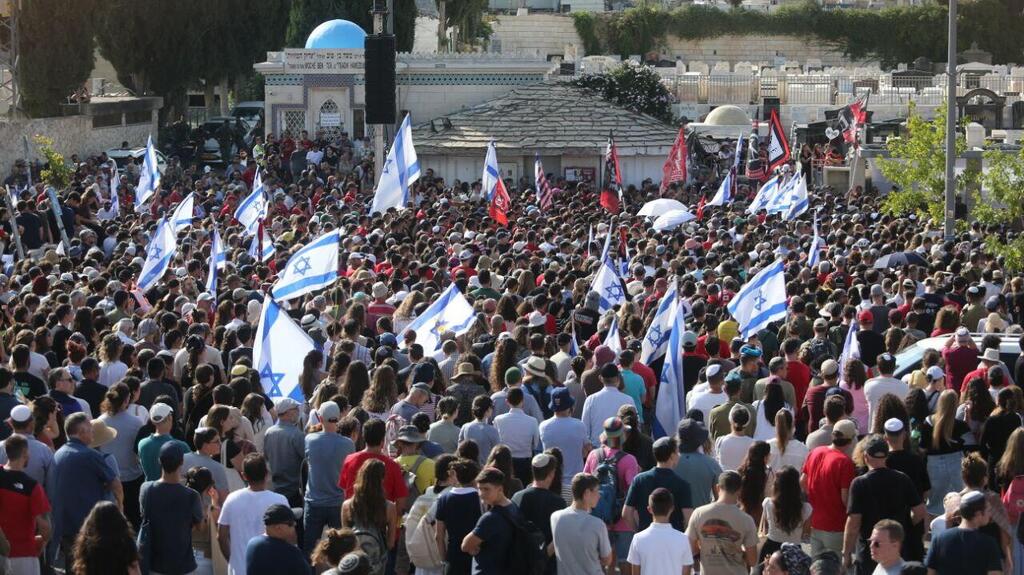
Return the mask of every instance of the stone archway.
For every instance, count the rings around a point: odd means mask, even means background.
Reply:
[[[985,127],[986,131],[1003,128],[1003,111],[1007,99],[986,88],[976,88],[957,98],[958,119],[978,123]]]

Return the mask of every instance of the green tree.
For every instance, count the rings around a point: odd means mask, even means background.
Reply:
[[[96,3],[92,0],[33,0],[22,3],[19,21],[19,53],[18,72],[23,108],[31,117],[59,115],[61,102],[74,93],[88,78],[94,66],[94,41],[92,16]]]
[[[673,98],[652,67],[627,61],[606,73],[598,74],[587,74],[570,82],[575,86],[597,92],[606,100],[635,112],[648,115],[669,123],[674,120],[671,108]]]
[[[912,105],[907,123],[907,135],[889,139],[886,145],[891,158],[878,160],[882,174],[896,186],[883,202],[883,209],[890,214],[901,215],[916,214],[930,217],[934,223],[943,222],[945,185],[945,138],[946,122],[945,105],[939,106],[934,119],[930,121],[923,118]],[[965,189],[977,180],[977,173],[966,170],[956,178],[957,189]],[[966,139],[958,134],[955,145],[957,157],[966,150]]]
[[[1024,157],[1024,151],[1013,154],[997,150],[989,150],[984,153],[986,168],[980,179],[985,193],[975,192],[972,215],[981,222],[1019,230],[1024,223]],[[1024,270],[1024,235],[1019,233],[1009,236],[989,233],[986,238],[986,245],[992,252],[1005,257],[1007,268],[1018,272]]]
[[[361,26],[368,34],[373,32],[373,17],[371,13],[374,0],[292,0],[288,20],[285,45],[294,48],[302,48],[310,32],[322,22],[334,19],[348,20]],[[412,51],[417,11],[414,0],[394,0],[393,26],[398,51]]]
[[[41,135],[37,135],[32,138],[37,145],[40,154],[43,158],[44,162],[47,167],[40,174],[43,181],[47,184],[52,186],[59,191],[70,185],[73,172],[70,167],[66,164],[63,155],[55,150],[53,140],[47,137]]]

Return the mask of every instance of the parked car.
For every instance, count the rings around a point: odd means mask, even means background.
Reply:
[[[118,167],[119,172],[122,172],[130,159],[134,159],[136,164],[141,166],[146,150],[145,146],[136,148],[113,148],[106,150],[106,154],[109,158],[114,159]],[[159,172],[163,174],[167,165],[167,158],[159,149],[155,150],[157,158],[157,167]]]
[[[198,129],[202,136],[203,143],[199,158],[200,163],[207,165],[226,165],[241,146],[246,146],[250,144],[253,125],[245,119],[228,116],[209,117]],[[233,129],[242,132],[234,134],[229,157],[223,159],[219,138],[219,133],[226,121]]]
[[[928,349],[942,350],[950,335],[937,337],[931,337],[920,340],[896,354],[896,369],[893,377],[901,379],[915,370],[920,368],[924,352]],[[1000,334],[1000,359],[1012,372],[1021,350],[1019,343],[1021,336],[1013,334]],[[976,344],[980,347],[982,339],[986,334],[974,333],[972,337]]]
[[[261,135],[264,129],[265,117],[265,106],[263,101],[244,101],[236,104],[232,109],[229,115],[235,118],[239,118],[248,123],[252,128],[257,130]]]

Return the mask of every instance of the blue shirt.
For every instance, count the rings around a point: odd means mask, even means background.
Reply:
[[[583,471],[584,461],[582,450],[584,445],[590,442],[583,422],[572,417],[556,417],[543,422],[539,428],[542,447],[545,451],[555,446],[561,450],[563,457],[563,473],[562,477],[563,485],[571,484],[572,477]]]
[[[461,428],[459,436],[459,442],[469,439],[473,440],[477,445],[479,449],[479,464],[483,465],[490,453],[491,449],[500,442],[499,434],[495,427],[486,423],[475,420],[466,424]]]
[[[49,493],[54,510],[54,518],[60,530],[55,533],[56,538],[63,534],[71,535],[79,531],[86,517],[96,503],[104,499],[108,484],[117,477],[98,451],[87,446],[73,437],[54,454],[54,490]]]
[[[305,436],[305,455],[309,470],[306,486],[305,501],[312,506],[340,506],[344,499],[344,493],[338,484],[341,468],[346,457],[355,451],[355,446],[350,439],[337,433],[317,432]]]
[[[282,540],[265,535],[259,535],[248,542],[245,554],[246,575],[278,575],[282,574],[305,575],[311,573],[311,569],[304,556],[297,546],[288,543]]]

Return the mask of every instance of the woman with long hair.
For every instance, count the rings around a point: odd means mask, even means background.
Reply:
[[[492,393],[502,391],[505,387],[504,375],[509,368],[515,366],[517,361],[518,345],[514,339],[511,338],[501,339],[497,342],[491,362],[489,378]]]
[[[347,528],[328,528],[323,533],[322,539],[319,540],[311,555],[311,561],[314,568],[327,568],[322,575],[339,575],[337,568],[343,557],[352,552],[357,550],[358,541],[354,532]]]
[[[895,355],[901,351],[907,344],[906,334],[903,329],[896,327],[891,327],[886,330],[884,337],[884,347],[885,351],[893,355]]]
[[[408,294],[397,308],[392,316],[394,324],[394,329],[396,334],[402,334],[408,326],[416,317],[414,311],[417,306],[425,301],[425,297],[422,292],[415,290]]]
[[[380,366],[374,372],[373,379],[368,390],[364,393],[360,404],[367,413],[374,419],[386,420],[389,411],[397,400],[398,392],[396,382],[395,370],[389,366]],[[349,397],[349,403],[355,405],[351,397]],[[346,394],[344,388],[341,393]]]
[[[255,444],[257,451],[263,452],[264,438],[267,428],[273,425],[273,419],[266,405],[266,402],[263,396],[257,393],[249,393],[243,400],[241,404],[241,411],[243,416],[251,422],[254,433],[253,443]]]
[[[622,420],[625,429],[622,441],[622,450],[634,456],[641,471],[645,471],[654,467],[656,463],[653,452],[653,439],[642,431],[639,424],[639,417],[635,405],[631,404],[621,405],[616,415]]]
[[[498,444],[493,447],[484,466],[485,467],[492,467],[502,471],[505,477],[505,482],[503,487],[506,497],[510,498],[517,492],[523,489],[523,484],[521,480],[517,478],[514,473],[511,452],[509,447],[503,444]]]
[[[875,417],[873,421],[873,426],[869,433],[874,434],[885,434],[884,423],[893,418],[899,419],[903,424],[905,428],[909,426],[909,417],[906,406],[901,398],[895,395],[887,393],[880,398]]]
[[[793,413],[787,409],[780,409],[775,415],[775,426],[776,436],[768,440],[771,451],[769,459],[769,467],[774,473],[785,466],[790,466],[801,470],[809,452],[807,446],[802,442],[794,437],[795,428]]]
[[[386,499],[384,490],[385,468],[383,461],[375,459],[368,459],[363,463],[358,472],[354,483],[352,496],[343,502],[341,514],[342,526],[375,533],[384,544],[386,549],[392,549],[396,542],[399,518],[395,504]]]
[[[980,439],[982,426],[992,413],[995,408],[995,402],[988,390],[987,385],[983,379],[976,377],[967,382],[966,390],[961,398],[956,415],[958,419],[965,421],[971,431],[963,438],[968,449],[976,448]]]
[[[216,430],[222,439],[220,461],[228,468],[240,471],[245,454],[241,440],[237,439],[236,432],[239,422],[231,413],[230,408],[225,405],[215,405],[210,409],[206,419],[206,426]]]
[[[954,390],[948,389],[940,393],[936,406],[935,413],[928,417],[922,427],[920,447],[927,453],[927,469],[932,488],[929,496],[927,508],[930,515],[939,515],[943,513],[943,499],[946,493],[960,490],[963,486],[960,471],[960,467],[965,445],[963,438],[970,430],[966,423],[956,418],[957,394]]]
[[[141,523],[141,514],[139,506],[139,492],[145,478],[135,448],[136,438],[144,423],[128,412],[132,396],[130,388],[123,382],[115,385],[108,389],[101,405],[102,414],[99,418],[108,427],[116,432],[115,437],[99,449],[102,453],[111,454],[117,463],[118,475],[123,489],[125,505],[124,512],[136,530]]]
[[[999,392],[996,402],[997,406],[988,419],[983,425],[979,445],[981,453],[986,459],[990,470],[990,485],[996,490],[1006,486],[1000,481],[1002,472],[1000,467],[1010,439],[1013,433],[1021,428],[1022,421],[1018,411],[1020,407],[1017,400],[1016,396],[1011,389],[1004,389]],[[1019,457],[1011,454],[1009,458]]]
[[[812,513],[812,506],[804,500],[800,482],[800,473],[797,468],[788,465],[782,467],[775,473],[771,496],[764,499],[762,503],[763,511],[760,523],[760,532],[766,539],[760,551],[758,561],[759,565],[767,557],[780,548],[783,543],[792,543],[799,544],[810,532],[810,517]]]
[[[950,306],[944,306],[936,314],[933,331],[931,332],[930,337],[939,337],[944,335],[951,334],[960,326],[960,312],[956,307]]]
[[[103,337],[99,352],[100,364],[100,371],[97,381],[102,385],[108,388],[119,381],[127,374],[128,366],[121,361],[121,353],[125,343],[115,334],[109,333]]]
[[[511,331],[515,324],[515,319],[518,317],[516,309],[516,298],[511,292],[507,292],[497,301],[496,313],[504,319],[504,331]]]
[[[853,399],[853,409],[851,417],[857,425],[858,430],[868,430],[870,409],[864,391],[864,385],[868,379],[865,366],[861,360],[853,358],[847,360],[843,370],[843,375],[841,387],[849,391]]]
[[[74,575],[135,575],[141,573],[139,563],[140,557],[131,526],[113,502],[98,502],[89,513],[75,539],[72,566]]]
[[[338,349],[339,350],[332,350],[331,359],[327,374],[324,381],[329,382],[340,389],[345,380],[347,371],[352,361],[350,355]]]
[[[769,445],[762,441],[757,441],[750,446],[744,459],[737,470],[742,479],[741,489],[739,495],[739,502],[740,508],[754,519],[755,524],[760,522],[762,514],[762,505],[769,482],[770,472],[768,465],[768,459],[771,451]]]
[[[370,374],[365,363],[361,361],[352,361],[348,366],[343,379],[338,389],[340,393],[346,397],[351,405],[360,405],[367,391],[371,386]],[[394,370],[390,368],[379,367],[374,372],[374,380],[385,378],[391,378],[395,376]],[[397,385],[393,382],[384,382],[383,386],[388,389],[395,388],[397,396]]]
[[[210,409],[214,402],[213,396],[214,382],[214,368],[208,364],[201,364],[193,370],[194,384],[184,393],[183,409],[186,437],[191,437],[198,425],[199,421]]]
[[[932,413],[928,407],[927,398],[923,389],[910,389],[904,399],[904,403],[909,419],[908,431],[915,442],[918,442],[925,419]]]
[[[324,359],[323,353],[319,350],[313,349],[307,353],[302,362],[302,370],[299,377],[299,382],[300,388],[306,401],[309,402],[318,383],[323,380],[325,374],[321,369]]]
[[[786,403],[784,393],[781,384],[776,381],[770,381],[765,387],[765,394],[763,399],[754,402],[756,417],[754,440],[766,441],[776,436],[775,421],[777,413],[781,410],[794,408]]]

